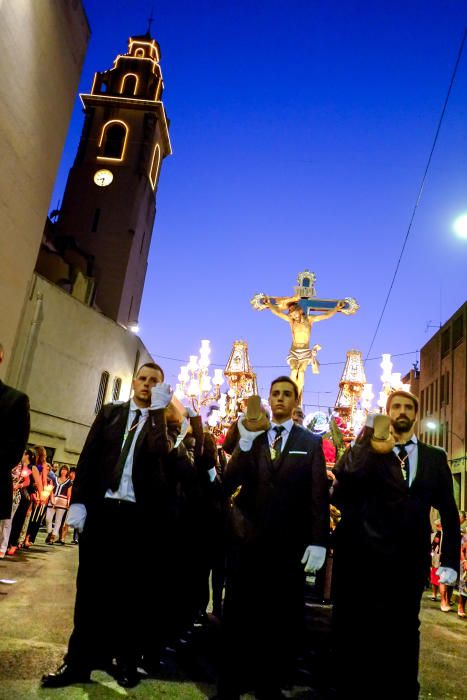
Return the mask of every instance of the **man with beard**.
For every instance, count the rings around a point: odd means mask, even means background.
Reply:
[[[418,398],[407,391],[395,391],[387,399],[387,416],[375,416],[374,430],[367,428],[337,464],[334,471],[337,480],[334,486],[333,500],[343,515],[336,529],[334,569],[334,624],[336,653],[335,668],[339,669],[339,697],[349,697],[412,700],[418,698],[419,618],[420,602],[430,565],[430,507],[439,511],[443,527],[443,543],[439,576],[444,583],[453,584],[457,578],[458,560],[458,516],[453,494],[452,477],[444,450],[421,443],[413,433],[418,409]]]

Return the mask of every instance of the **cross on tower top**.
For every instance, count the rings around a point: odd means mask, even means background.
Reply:
[[[148,17],[148,21],[147,34],[150,35],[151,35],[152,24],[154,21],[153,12],[154,14],[154,6],[152,6],[150,16]]]

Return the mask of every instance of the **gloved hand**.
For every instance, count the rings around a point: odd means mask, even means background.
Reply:
[[[454,585],[457,580],[457,574],[455,570],[449,567],[439,567],[437,572],[439,579],[439,583],[447,585]]]
[[[250,451],[254,440],[260,435],[265,432],[265,430],[253,431],[248,431],[243,425],[243,421],[246,416],[242,416],[238,419],[237,426],[239,431],[240,437],[239,445],[241,450],[245,452]]]
[[[157,409],[166,408],[169,404],[172,398],[173,391],[169,384],[162,382],[152,387],[151,392],[151,402],[150,409],[156,410]]]
[[[185,437],[190,426],[190,423],[188,418],[184,417],[182,421],[180,432],[177,437],[174,447],[177,448]]]
[[[326,549],[325,547],[309,545],[306,549],[302,558],[301,563],[304,564],[304,569],[305,573],[314,573],[322,568],[325,561],[326,555]]]
[[[77,529],[81,533],[84,527],[87,515],[87,511],[85,505],[80,503],[73,503],[69,508],[66,520],[66,524],[68,524],[70,528]]]

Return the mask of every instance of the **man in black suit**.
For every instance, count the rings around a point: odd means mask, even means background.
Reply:
[[[0,448],[0,520],[11,518],[13,498],[13,486],[11,470],[19,463],[25,449],[30,427],[29,402],[27,395],[5,384],[0,379],[0,423],[1,427]],[[0,364],[4,359],[4,349],[0,343]]]
[[[146,363],[138,371],[133,381],[133,396],[131,401],[108,404],[103,407],[94,421],[79,459],[68,518],[69,525],[80,530],[79,547],[80,553],[73,629],[64,663],[56,672],[43,677],[43,687],[59,687],[90,680],[90,672],[96,668],[109,668],[113,658],[117,661],[115,676],[122,687],[133,687],[138,683],[137,662],[146,641],[143,634],[148,609],[153,620],[155,606],[161,603],[168,538],[164,534],[165,527],[170,533],[170,515],[172,500],[166,470],[166,457],[173,448],[176,437],[176,428],[171,433],[167,427],[167,409],[173,393],[165,382],[162,369],[154,363]],[[150,532],[150,549],[144,552],[145,537]],[[153,565],[158,569],[154,575],[150,569]]]
[[[343,515],[336,529],[333,573],[336,656],[334,664],[341,697],[348,697],[415,700],[418,696],[419,620],[420,602],[430,565],[430,507],[439,510],[443,529],[440,581],[450,584],[455,582],[459,565],[458,515],[453,493],[452,477],[444,450],[421,443],[413,433],[417,416],[418,398],[407,391],[394,391],[387,400],[387,416],[375,416],[374,431],[368,428],[334,468],[336,479],[333,500]],[[386,420],[382,435],[380,423]]]
[[[223,645],[217,698],[236,700],[246,687],[253,686],[257,698],[272,700],[282,697],[281,686],[290,677],[304,618],[305,575],[301,564],[305,564],[305,572],[315,572],[324,564],[329,526],[328,488],[321,439],[293,423],[292,411],[298,404],[298,390],[291,378],[283,376],[272,382],[269,399],[273,421],[267,431],[249,432],[243,424],[243,417],[238,422],[240,441],[224,471],[223,480],[227,494],[234,494],[232,511],[233,529],[228,560],[223,626]]]

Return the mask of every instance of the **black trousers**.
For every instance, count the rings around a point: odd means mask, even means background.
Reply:
[[[221,698],[235,697],[251,688],[266,697],[275,693],[290,680],[297,654],[303,639],[305,578],[299,556],[290,551],[281,551],[271,542],[257,546],[241,545],[229,549],[227,561],[227,574],[222,627],[222,645],[218,693]]]
[[[104,667],[114,658],[124,663],[136,664],[141,650],[141,642],[144,631],[145,607],[151,604],[151,552],[145,552],[149,562],[145,562],[141,543],[143,539],[143,524],[136,504],[112,499],[103,499],[100,507],[89,513],[79,541],[79,563],[74,618],[74,626],[65,658],[66,663],[88,670]]]
[[[335,589],[335,599],[333,609],[335,658],[334,663],[339,698],[357,697],[363,700],[377,699],[386,700],[416,700],[419,695],[418,671],[419,655],[420,602],[424,587],[424,564],[406,560],[392,565],[374,556],[355,561],[337,554],[333,574]]]

